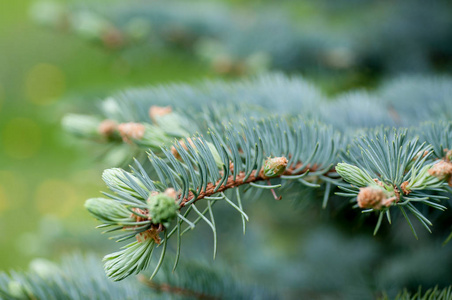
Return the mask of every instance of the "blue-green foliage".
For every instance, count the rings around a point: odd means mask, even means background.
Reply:
[[[240,195],[237,193],[237,205],[219,189],[232,179],[243,185],[251,175],[258,179],[253,182],[265,180],[257,177],[267,157],[288,157],[288,166],[291,170],[289,174],[281,176],[271,188],[279,187],[278,181],[286,181],[297,180],[308,186],[317,186],[301,178],[312,169],[311,176],[321,176],[331,170],[338,158],[338,148],[341,144],[340,135],[327,126],[310,122],[306,123],[298,119],[291,119],[289,123],[283,119],[271,119],[259,121],[246,120],[242,126],[228,126],[218,133],[210,132],[208,140],[201,136],[191,138],[191,143],[185,138],[186,149],[178,142],[173,146],[180,158],[176,158],[167,148],[163,147],[164,158],[151,152],[149,156],[153,168],[151,173],[146,172],[137,160],[132,168],[132,173],[108,170],[103,174],[112,174],[103,178],[114,194],[107,194],[112,200],[93,198],[86,203],[87,208],[97,218],[105,222],[101,227],[114,226],[109,232],[118,230],[128,232],[114,237],[118,241],[133,239],[137,235],[153,228],[153,219],[137,210],[148,210],[148,205],[146,201],[152,192],[164,193],[168,188],[174,188],[179,194],[178,202],[184,209],[179,215],[172,230],[165,224],[160,261],[164,260],[166,245],[169,237],[176,234],[178,239],[188,230],[201,220],[205,221],[212,229],[214,236],[214,254],[216,250],[216,228],[212,208],[215,202],[223,200],[239,211],[243,218],[248,218],[241,208]],[[149,238],[142,242],[136,241],[126,246],[120,251],[105,257],[107,274],[115,280],[119,280],[148,267],[156,244],[155,240]],[[193,202],[207,190],[208,185],[215,190],[201,197],[206,199],[208,206],[202,211]],[[133,222],[125,215],[118,217],[116,211],[110,208],[118,205],[124,206],[121,211],[129,211],[131,216],[140,217],[141,221]],[[270,188],[251,182],[254,188]],[[213,156],[220,156],[220,166]],[[188,220],[191,215],[199,216],[194,220]],[[233,172],[229,166],[233,162]],[[155,174],[158,179],[151,179]],[[108,201],[114,201],[109,206]],[[204,215],[209,212],[209,218]],[[187,228],[181,228],[185,223]],[[109,179],[116,176],[117,179]]]
[[[182,1],[149,2],[135,1],[125,4],[120,2],[107,6],[95,2],[88,5],[74,5],[64,6],[59,4],[39,3],[31,10],[32,16],[38,22],[58,28],[68,29],[83,38],[113,49],[125,49],[124,57],[135,62],[149,58],[145,51],[149,48],[158,49],[178,48],[195,53],[197,57],[208,62],[215,71],[222,74],[249,74],[261,72],[270,68],[285,71],[301,70],[317,73],[325,70],[339,72],[371,69],[374,74],[385,73],[391,74],[412,71],[429,71],[442,68],[441,64],[451,64],[452,46],[450,40],[452,20],[448,1],[432,0],[428,6],[419,0],[392,3],[368,2],[344,4],[343,9],[331,9],[342,5],[316,2],[299,6],[307,11],[297,18],[292,18],[283,5],[264,5],[259,8],[245,10],[219,3],[202,2],[186,3]],[[417,20],[430,20],[427,26]],[[140,47],[146,47],[144,51],[139,51]]]
[[[175,266],[178,262],[180,251],[180,237],[202,220],[211,228],[214,236],[214,254],[217,248],[217,232],[212,206],[219,201],[229,204],[240,213],[244,229],[249,216],[242,210],[240,193],[234,194],[228,189],[242,184],[259,174],[267,157],[287,157],[287,172],[265,183],[264,178],[258,178],[246,183],[248,188],[263,190],[282,187],[297,188],[294,182],[312,188],[324,187],[323,207],[327,204],[331,189],[336,185],[344,191],[336,194],[356,200],[362,186],[352,186],[348,180],[367,174],[367,184],[384,190],[385,202],[364,211],[379,213],[375,234],[379,228],[384,214],[390,223],[392,207],[398,208],[416,233],[404,209],[409,210],[428,230],[432,223],[419,209],[419,203],[444,211],[443,200],[447,199],[444,180],[431,176],[429,171],[441,151],[450,146],[448,134],[440,131],[449,125],[438,121],[420,142],[415,129],[408,130],[402,126],[414,123],[409,114],[419,122],[438,119],[436,110],[424,110],[424,114],[394,106],[397,98],[381,98],[385,87],[373,93],[361,91],[328,99],[300,77],[291,78],[280,74],[270,74],[234,83],[206,82],[197,86],[173,85],[129,90],[107,99],[101,106],[105,117],[120,122],[151,122],[147,113],[152,105],[170,105],[176,114],[183,117],[184,129],[195,134],[157,149],[150,149],[148,167],[143,167],[143,161],[136,160],[131,173],[123,171],[113,176],[119,178],[105,181],[114,194],[106,194],[111,200],[127,209],[133,218],[140,219],[133,227],[121,222],[106,222],[103,226],[114,226],[110,231],[127,231],[113,238],[119,241],[132,239],[151,230],[152,234],[143,242],[135,241],[118,252],[106,257],[107,274],[118,281],[149,266],[154,249],[162,249],[156,271],[164,260],[168,239],[176,234],[178,242]],[[152,192],[163,193],[171,187],[179,194],[177,200],[181,210],[171,226],[164,226],[157,231],[148,214],[146,201]],[[425,90],[433,90],[430,100],[444,111],[450,108],[448,88],[438,89],[436,82],[449,82],[450,78],[444,77],[440,81],[426,80]],[[227,183],[238,179],[239,183],[226,188]],[[412,79],[407,78],[401,81],[402,87]],[[433,105],[419,101],[418,107]],[[350,165],[337,165],[342,159]],[[385,128],[380,125],[391,125],[399,128]],[[109,214],[108,208],[97,211]],[[157,248],[160,233],[163,239]],[[114,219],[100,216],[103,221]]]
[[[51,300],[74,299],[184,299],[191,297],[219,298],[226,297],[233,299],[275,299],[273,292],[264,288],[249,283],[225,268],[219,268],[213,269],[205,263],[185,262],[180,265],[177,271],[173,272],[171,266],[167,264],[163,266],[160,273],[152,282],[143,276],[139,281],[134,278],[130,278],[119,283],[109,280],[105,275],[97,257],[93,255],[83,256],[79,254],[65,257],[61,264],[57,265],[49,261],[38,259],[32,262],[29,272],[0,273],[0,297],[5,300],[28,299],[47,299]]]

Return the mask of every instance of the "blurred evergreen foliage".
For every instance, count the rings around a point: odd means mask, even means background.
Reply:
[[[185,101],[187,107],[213,100],[263,104],[268,112],[316,117],[346,134],[359,127],[383,125],[405,127],[416,126],[422,121],[435,121],[437,128],[428,123],[414,134],[433,144],[436,157],[449,139],[440,129],[449,128],[437,119],[451,121],[450,77],[429,75],[450,72],[452,52],[452,9],[448,0],[422,1],[281,1],[277,6],[271,1],[221,1],[209,3],[158,2],[108,3],[76,2],[45,5],[27,0],[9,1],[0,12],[0,217],[1,269],[25,268],[33,257],[44,257],[54,260],[62,254],[78,249],[105,254],[116,249],[118,245],[98,237],[94,222],[82,208],[83,200],[102,190],[100,175],[107,162],[98,160],[92,143],[70,137],[60,130],[60,118],[69,112],[95,115],[101,119],[113,117],[99,103],[110,96],[124,108],[121,121],[149,122],[147,99],[158,105],[171,104],[177,113],[185,113],[184,107],[177,108],[176,101]],[[420,210],[435,225],[431,236],[419,223],[413,222],[420,241],[414,239],[401,213],[392,214],[392,227],[383,222],[376,238],[371,236],[378,218],[374,215],[365,216],[331,191],[326,211],[321,208],[326,185],[323,181],[319,189],[288,186],[277,192],[285,195],[280,206],[269,193],[262,193],[260,200],[243,201],[243,207],[250,219],[246,236],[242,236],[241,217],[230,205],[216,204],[215,211],[219,247],[215,269],[222,263],[233,269],[233,277],[245,274],[267,288],[283,298],[350,299],[370,299],[380,296],[396,297],[401,288],[400,299],[451,292],[440,290],[451,283],[451,243],[439,248],[451,231],[449,215],[426,207]],[[29,282],[48,296],[69,282],[79,284],[87,269],[92,270],[99,289],[109,298],[114,293],[118,298],[147,296],[150,290],[132,280],[116,285],[103,276],[97,258],[78,258],[64,262],[50,277],[14,271],[12,276],[1,275],[1,290],[9,293],[23,290],[25,286],[16,282]],[[200,223],[196,231],[183,240],[182,263],[209,256],[212,246],[210,227]],[[199,83],[201,78],[238,76],[260,73],[268,70],[279,70],[302,75],[309,81],[295,79],[289,88],[282,74],[242,81],[231,86],[219,81]],[[222,120],[262,115],[263,111],[233,105]],[[197,83],[133,89],[129,86],[169,82]],[[126,116],[130,104],[147,106],[137,117]],[[204,130],[209,126],[203,117],[189,134]],[[172,265],[164,265],[156,280],[170,273]],[[220,120],[217,110],[203,111],[216,121]],[[35,26],[37,21],[58,29],[53,31]],[[128,153],[134,146],[124,144],[122,153]],[[413,72],[420,73],[413,76],[395,76]],[[169,244],[168,252],[176,251],[176,246]],[[371,89],[348,91],[354,87]],[[56,290],[40,290],[50,285]],[[437,284],[438,290],[426,292]],[[450,198],[443,203],[450,208]]]

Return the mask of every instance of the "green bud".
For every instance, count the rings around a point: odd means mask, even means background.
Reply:
[[[152,105],[149,110],[149,115],[154,124],[161,128],[163,128],[166,134],[176,137],[181,137],[188,136],[189,134],[186,129],[190,124],[185,118],[185,117],[173,111],[171,107],[169,106],[164,107]]]
[[[109,116],[109,118],[116,120],[120,120],[121,118],[122,107],[118,104],[118,100],[112,97],[108,97],[104,101],[100,103],[100,107],[105,116]]]
[[[151,195],[147,201],[148,204],[149,214],[153,224],[162,224],[166,227],[168,227],[171,221],[177,216],[177,212],[179,208],[176,202],[174,189],[169,189],[164,193],[158,193]]]
[[[27,293],[26,289],[20,282],[16,281],[12,281],[8,282],[8,291],[12,296],[17,298],[20,299],[26,299],[27,297]]]
[[[98,139],[102,137],[99,131],[99,127],[102,121],[96,117],[84,115],[72,114],[67,114],[62,120],[62,125],[65,130],[77,136],[85,138]]]
[[[145,128],[143,136],[139,141],[133,141],[139,145],[145,146],[150,148],[159,149],[161,145],[167,145],[172,143],[174,139],[170,132],[168,132],[166,128],[144,123],[144,128]]]
[[[363,187],[369,185],[375,185],[374,181],[367,172],[355,166],[345,163],[338,163],[336,167],[336,172],[347,182],[355,186],[359,187]]]
[[[436,185],[441,184],[440,179],[432,175],[432,170],[435,170],[431,165],[427,165],[420,169],[411,169],[411,175],[410,179],[402,184],[402,188],[406,194],[414,190],[418,190],[425,189],[429,187],[433,187]]]
[[[134,221],[131,217],[131,211],[127,210],[125,206],[113,200],[102,198],[94,198],[88,199],[85,203],[85,208],[96,218],[106,224],[120,224],[124,222],[129,222]]]
[[[269,178],[277,176],[282,175],[286,169],[288,161],[287,158],[283,157],[278,157],[270,158],[270,157],[265,161],[264,166],[264,176]]]
[[[56,276],[60,273],[60,270],[56,264],[46,259],[39,258],[35,258],[37,259],[34,259],[30,262],[29,269],[33,272],[37,274],[42,278],[45,279],[49,279]]]
[[[115,189],[126,192],[133,196],[137,198],[141,198],[140,194],[133,189],[131,184],[129,178],[132,180],[144,190],[149,192],[145,185],[137,178],[134,175],[119,168],[110,168],[112,169],[107,169],[102,173],[102,178],[107,185],[111,189]],[[125,172],[130,176],[126,177]]]
[[[211,152],[215,161],[216,164],[218,168],[222,169],[222,167],[224,164],[216,148],[212,143],[206,142],[206,144]]]

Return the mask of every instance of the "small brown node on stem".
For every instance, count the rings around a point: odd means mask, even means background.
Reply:
[[[153,239],[156,244],[160,244],[161,243],[161,239],[159,236],[159,232],[160,232],[159,228],[156,228],[152,227],[152,228],[143,232],[137,234],[136,237],[137,241],[140,243],[142,243],[149,239]]]
[[[124,142],[131,144],[132,143],[132,139],[139,140],[143,138],[145,131],[145,126],[142,124],[133,122],[130,122],[126,123],[122,123],[118,125],[118,130]]]
[[[172,108],[169,106],[164,107],[156,106],[151,106],[149,110],[149,115],[152,121],[156,122],[156,120],[158,117],[166,115],[172,112]]]
[[[384,184],[379,180],[376,178],[373,179],[375,183],[379,186],[384,188]]]
[[[149,220],[149,217],[145,218],[146,217],[139,216],[142,215],[148,215],[148,214],[147,210],[145,210],[137,208],[132,208],[132,211],[136,212],[136,214],[132,213],[131,213],[130,217],[136,219],[137,223],[138,222]],[[137,215],[138,214],[140,214],[140,215]]]
[[[445,157],[445,161],[450,162],[452,162],[452,150],[450,150],[446,148],[447,149],[444,149],[445,154],[446,152]]]
[[[229,164],[229,166],[230,171],[233,175],[234,171],[234,164],[231,160]]]
[[[125,39],[123,33],[119,30],[113,27],[110,27],[102,33],[101,37],[102,43],[103,41],[104,46],[110,49],[118,49],[125,45]]]
[[[397,186],[394,186],[394,189],[395,199],[396,197],[395,201],[398,202],[399,202],[400,198],[400,192]]]
[[[102,136],[109,137],[116,131],[117,127],[117,125],[115,121],[109,119],[105,119],[107,120],[104,120],[99,124],[98,131]]]
[[[401,188],[404,194],[407,195],[412,192],[411,191],[411,190],[406,187],[410,184],[409,183],[408,181],[404,181],[401,185]]]
[[[160,236],[159,238],[159,234],[163,229],[163,228],[160,223],[159,225],[161,226],[155,225],[151,225],[153,226],[149,229],[143,232],[139,233],[135,236],[138,242],[142,243],[150,238],[151,238],[156,242],[154,243],[160,244],[161,240]],[[132,213],[130,217],[135,219],[138,222],[147,221],[152,219],[148,216],[148,211],[138,208],[131,208],[133,209],[131,210],[141,215]],[[132,228],[137,227],[137,225],[135,226],[127,226],[123,228]],[[139,216],[144,215],[149,217],[147,217]]]

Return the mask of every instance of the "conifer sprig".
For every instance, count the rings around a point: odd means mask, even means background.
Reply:
[[[370,130],[354,141],[344,156],[345,163],[338,163],[336,170],[343,179],[352,185],[347,187],[342,185],[338,186],[345,192],[336,194],[343,196],[357,198],[357,206],[366,209],[362,212],[375,211],[380,215],[374,233],[376,234],[380,226],[384,214],[391,223],[390,208],[394,206],[399,208],[410,226],[415,236],[417,235],[406,213],[405,208],[409,210],[429,232],[432,224],[416,207],[415,203],[421,203],[443,211],[447,208],[440,204],[441,200],[448,199],[437,192],[444,192],[444,180],[431,175],[431,171],[435,166],[431,160],[432,152],[432,146],[419,142],[418,138],[410,136],[405,129],[396,129],[380,128],[375,130]]]
[[[340,136],[329,127],[315,122],[307,122],[297,119],[288,121],[273,118],[261,121],[246,120],[241,126],[226,126],[222,134],[209,132],[210,142],[200,135],[175,143],[172,149],[162,148],[165,157],[159,157],[150,151],[149,158],[158,180],[152,180],[137,160],[131,173],[118,169],[105,170],[103,177],[113,194],[105,194],[112,199],[91,199],[86,202],[87,209],[97,218],[105,223],[100,227],[114,226],[110,231],[120,230],[127,233],[114,237],[118,242],[134,238],[138,240],[126,246],[120,251],[105,257],[107,275],[116,281],[145,269],[149,264],[154,248],[160,244],[163,249],[154,275],[163,261],[168,238],[176,234],[179,241],[183,233],[192,228],[201,220],[205,221],[212,229],[214,236],[214,254],[216,250],[216,238],[217,232],[212,206],[219,201],[223,201],[239,211],[245,221],[248,217],[241,207],[240,197],[237,204],[224,192],[242,185],[250,185],[254,188],[275,189],[289,181],[297,181],[308,186],[314,185],[302,178],[309,172],[314,177],[322,176],[332,171],[332,167],[337,161]],[[202,199],[206,200],[206,207],[203,211],[197,201]],[[180,255],[180,242],[178,242],[176,265]],[[168,228],[173,220],[176,224],[172,229]],[[198,217],[194,220],[188,219],[193,215]],[[159,236],[163,232],[163,240]],[[171,202],[177,206],[170,206]]]
[[[154,276],[165,259],[167,241],[176,235],[177,247],[174,268],[178,263],[181,251],[181,236],[202,221],[211,228],[214,236],[214,255],[217,248],[217,229],[213,207],[218,202],[227,203],[240,213],[244,232],[248,218],[242,207],[239,186],[273,193],[274,199],[281,199],[274,190],[291,182],[300,183],[308,187],[325,187],[322,206],[326,206],[332,186],[336,185],[344,191],[337,194],[351,198],[365,212],[375,212],[380,215],[374,233],[380,228],[384,215],[391,222],[391,208],[398,207],[411,226],[406,210],[412,213],[428,230],[432,223],[417,207],[421,203],[444,211],[445,187],[450,179],[450,159],[447,153],[441,155],[446,146],[450,147],[450,137],[441,130],[449,127],[448,123],[435,123],[420,141],[405,129],[361,129],[378,123],[389,124],[398,123],[397,114],[391,114],[390,106],[371,97],[364,97],[364,103],[359,102],[361,93],[340,97],[331,105],[315,89],[300,78],[288,78],[278,73],[235,83],[209,82],[197,87],[184,85],[130,90],[105,101],[102,106],[104,118],[126,125],[117,135],[123,143],[141,146],[141,154],[149,147],[148,154],[150,161],[146,167],[136,160],[129,173],[119,168],[106,170],[103,177],[112,193],[104,193],[111,199],[94,199],[87,202],[87,208],[104,223],[101,227],[110,227],[107,232],[121,231],[114,239],[118,241],[137,240],[116,253],[106,256],[106,273],[117,281],[145,269],[150,263],[152,253],[161,250]],[[167,139],[163,141],[137,134],[131,129],[152,128],[163,131]],[[336,133],[332,126],[322,125],[320,119],[341,129],[342,134]],[[338,152],[346,150],[342,163],[338,164]],[[201,132],[188,138],[183,132]],[[303,119],[294,116],[300,111]],[[306,121],[307,116],[317,121]],[[269,115],[286,116],[276,118]]]
[[[397,294],[394,299],[397,300],[431,300],[429,299],[441,300],[452,299],[452,286],[441,288],[437,286],[433,288],[428,289],[424,292],[420,285],[416,292],[411,292],[405,288]],[[391,299],[386,295],[380,297],[379,300],[386,300]]]
[[[99,299],[180,299],[190,297],[202,299],[217,299],[229,296],[239,299],[276,299],[276,294],[267,288],[258,286],[232,274],[231,270],[223,267],[213,269],[206,264],[191,261],[183,262],[174,273],[170,264],[166,263],[162,266],[160,273],[151,281],[143,275],[137,280],[130,278],[120,282],[113,282],[106,277],[98,258],[93,254],[84,256],[77,254],[64,257],[60,265],[43,259],[37,259],[31,262],[28,272],[21,272],[0,273],[0,298],[6,300],[29,299],[90,299],[94,298]]]
[[[419,128],[419,132],[423,140],[433,146],[433,155],[435,159],[443,159],[451,161],[452,159],[452,121],[441,121],[437,122],[426,122]]]

